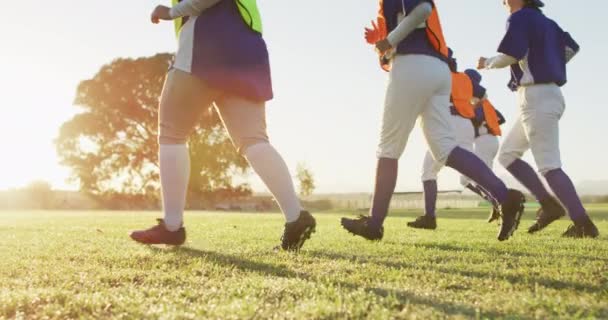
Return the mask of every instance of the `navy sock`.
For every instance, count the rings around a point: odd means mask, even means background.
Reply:
[[[516,159],[511,165],[505,168],[523,185],[533,194],[538,201],[546,200],[550,195],[534,170],[529,164],[520,159]]]
[[[437,180],[427,180],[423,182],[424,197],[425,205],[425,215],[431,217],[436,217],[436,212],[437,192],[438,188],[437,187]]]
[[[559,200],[568,210],[570,218],[574,221],[580,221],[588,217],[585,209],[583,206],[581,201],[571,180],[562,169],[555,169],[546,173],[545,177],[551,188]]]
[[[446,165],[456,170],[471,179],[478,185],[489,192],[490,195],[499,203],[503,203],[507,200],[508,190],[504,183],[500,180],[484,162],[472,153],[457,146],[450,154],[447,160]]]
[[[398,159],[380,158],[377,164],[375,187],[372,202],[372,206],[370,210],[370,214],[372,218],[372,223],[377,227],[381,227],[387,215],[390,205],[391,199],[395,189],[398,172]]]

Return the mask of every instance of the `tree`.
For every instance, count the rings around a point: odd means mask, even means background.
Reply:
[[[299,182],[300,186],[300,196],[310,196],[314,192],[315,186],[314,177],[312,173],[302,162],[297,165],[297,174],[296,176]]]
[[[171,64],[173,56],[169,54],[159,54],[152,57],[133,59],[117,59],[105,66],[91,79],[82,81],[78,86],[74,104],[83,111],[62,125],[56,144],[61,163],[72,169],[72,179],[80,185],[81,191],[98,196],[132,195],[157,198],[160,186],[158,157],[157,126],[158,103],[167,69]],[[237,153],[223,129],[219,117],[213,111],[204,114],[189,143],[192,160],[192,167],[189,191],[190,199],[207,197],[217,190],[241,192],[250,192],[248,185],[233,186],[232,177],[237,174],[244,174],[248,168],[246,160]]]

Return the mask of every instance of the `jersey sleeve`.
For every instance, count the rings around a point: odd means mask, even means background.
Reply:
[[[575,52],[577,52],[580,50],[580,46],[579,45],[572,37],[569,32],[564,32],[563,37],[564,37],[564,41],[566,48],[569,48]]]
[[[527,25],[528,23],[526,16],[527,15],[515,13],[509,19],[506,33],[499,46],[498,52],[511,56],[518,60],[523,59],[527,54],[529,47],[529,34]]]

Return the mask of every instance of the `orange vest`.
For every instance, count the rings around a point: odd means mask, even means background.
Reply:
[[[426,31],[427,37],[431,45],[442,55],[447,58],[449,57],[448,49],[443,32],[437,8],[433,3],[433,9],[430,16],[426,22]],[[384,0],[380,0],[379,3],[380,6],[378,14],[378,26],[384,33],[381,39],[385,39],[388,34],[388,28],[384,11]],[[381,59],[381,65],[384,70],[389,71],[390,67],[387,60]]]
[[[494,107],[488,99],[483,99],[482,105],[485,117],[485,121],[488,129],[492,135],[501,136],[502,134],[499,122],[499,118]]]
[[[467,74],[463,73],[452,73],[452,88],[451,99],[454,106],[459,115],[465,118],[469,119],[473,119],[475,116],[474,106],[470,103],[473,98],[473,84],[471,80]]]

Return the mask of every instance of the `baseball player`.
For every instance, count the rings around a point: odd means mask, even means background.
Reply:
[[[518,93],[519,105],[519,116],[510,132],[506,135],[499,153],[499,162],[516,178],[533,193],[541,205],[536,222],[528,229],[530,233],[538,232],[562,217],[565,213],[559,202],[566,208],[573,223],[562,236],[578,238],[599,236],[599,232],[584,208],[572,182],[562,168],[559,146],[559,122],[565,110],[565,102],[560,87],[566,83],[566,65],[579,50],[579,46],[568,33],[562,30],[558,24],[544,15],[541,9],[545,4],[539,0],[504,0],[503,3],[510,13],[507,30],[498,49],[499,55],[489,58],[480,57],[478,68],[483,69],[511,68],[511,77],[510,88]],[[543,175],[559,201],[549,194],[532,168],[520,158],[530,148],[539,171]]]
[[[474,129],[474,134],[475,138],[473,143],[474,153],[492,170],[493,164],[498,152],[499,146],[499,141],[498,137],[502,135],[501,127],[506,121],[503,115],[497,110],[494,107],[486,97],[476,104],[475,109],[476,116],[472,121]],[[499,211],[497,205],[485,190],[474,184],[466,177],[462,177],[461,182],[464,186],[492,204],[492,210],[487,221],[490,223],[500,218]]]
[[[381,0],[378,22],[374,28],[366,30],[366,40],[374,44],[381,57],[380,61],[383,68],[390,71],[380,138],[375,186],[370,215],[356,219],[342,218],[342,225],[347,231],[370,240],[381,240],[384,234],[383,225],[395,187],[397,176],[398,161],[404,150],[413,127],[419,117],[426,140],[434,159],[439,163],[453,168],[470,178],[489,192],[500,205],[502,223],[498,238],[501,241],[508,239],[517,228],[523,209],[525,200],[523,194],[516,190],[509,190],[501,180],[474,154],[458,146],[449,120],[452,116],[449,109],[452,77],[448,65],[448,47],[445,42],[436,4],[431,0]]]
[[[498,140],[496,135],[500,135],[500,124],[504,123],[504,117],[500,119],[492,105],[486,100],[486,90],[480,84],[482,77],[477,71],[470,69],[466,70],[462,73],[457,72],[456,60],[452,59],[450,66],[452,73],[452,92],[450,109],[452,114],[450,119],[458,146],[474,153],[491,169],[498,149]],[[437,176],[443,166],[434,160],[431,153],[427,151],[424,160],[422,178],[425,206],[425,214],[406,224],[413,228],[434,230],[437,226],[436,222],[437,182]],[[461,184],[492,203],[495,201],[465,176],[461,176]],[[498,214],[497,206],[493,206],[491,219]],[[488,113],[488,119],[486,119],[485,113]],[[485,107],[488,111],[483,113]]]
[[[248,161],[254,170],[262,179],[277,201],[286,220],[280,248],[292,251],[299,250],[315,229],[316,223],[311,214],[301,208],[288,168],[280,155],[269,142],[266,130],[265,103],[273,97],[267,48],[262,35],[262,24],[256,0],[184,0],[180,2],[176,0],[172,8],[157,6],[151,17],[153,24],[163,20],[174,20],[179,34],[179,43],[174,63],[167,75],[159,105],[159,153],[164,219],[160,219],[158,224],[148,229],[132,232],[130,237],[139,243],[179,245],[184,243],[186,235],[183,225],[183,214],[190,171],[190,163],[187,141],[202,113],[214,104],[233,143],[238,150]]]

